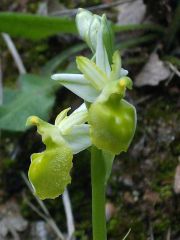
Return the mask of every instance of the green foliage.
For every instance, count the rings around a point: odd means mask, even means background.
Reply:
[[[64,51],[57,55],[46,63],[43,67],[41,71],[43,75],[45,75],[52,74],[55,69],[64,62],[67,58],[72,56],[74,54],[85,49],[86,47],[86,45],[84,44],[81,44],[73,46],[72,47]]]
[[[5,87],[3,89],[3,104],[5,105],[11,102],[12,102],[19,92],[19,90],[9,88]]]
[[[178,2],[176,10],[172,21],[167,32],[166,39],[168,43],[168,47],[170,47],[179,31],[180,31],[180,2]]]
[[[22,131],[26,130],[25,125],[26,120],[29,115],[37,115],[44,119],[44,120],[48,120],[49,113],[53,105],[55,97],[54,94],[57,84],[59,88],[60,87],[58,83],[50,80],[47,76],[51,74],[55,69],[71,56],[76,53],[82,50],[86,47],[84,44],[76,45],[62,52],[52,59],[48,61],[42,69],[41,73],[47,77],[40,77],[36,75],[32,75],[28,74],[20,76],[19,81],[19,85],[21,86],[21,90],[4,87],[3,92],[3,106],[0,107],[0,128],[4,130],[13,131]],[[15,121],[11,121],[12,118]]]
[[[116,47],[120,50],[132,48],[137,46],[141,46],[139,45],[154,41],[155,40],[158,38],[159,38],[159,36],[154,34],[147,34],[147,35],[134,38],[129,40],[123,41],[116,45]]]
[[[40,39],[59,33],[76,33],[76,29],[75,25],[73,21],[67,18],[63,18],[49,17],[36,15],[28,14],[17,13],[1,12],[0,15],[0,32],[4,32],[8,33],[12,36],[17,37],[25,37],[31,39]]]
[[[38,114],[42,119],[48,119],[49,112],[53,105],[55,97],[54,94],[55,86],[49,78],[41,77],[34,75],[27,74],[20,76],[21,90],[13,90],[6,88],[4,92],[6,101],[4,105],[0,107],[0,127],[2,130],[15,131],[25,131],[25,124],[26,120],[29,115],[34,115]]]
[[[67,18],[63,18],[43,16],[30,14],[19,13],[1,12],[0,15],[0,32],[4,32],[8,33],[12,36],[17,37],[24,37],[30,39],[40,39],[60,33],[70,33],[77,34],[75,23],[71,19]],[[117,24],[112,25],[115,32],[119,32],[139,30],[150,30],[156,32],[163,33],[164,29],[158,25],[150,24],[136,24],[126,25],[122,26]]]
[[[133,24],[123,25],[115,24],[113,27],[114,31],[117,32],[135,31],[136,30],[149,30],[161,33],[164,33],[165,30],[164,29],[162,26],[155,24],[148,24],[144,23],[146,24]]]

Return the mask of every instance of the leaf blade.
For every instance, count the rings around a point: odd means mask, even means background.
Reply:
[[[86,45],[84,44],[80,44],[78,45],[72,46],[72,47],[66,50],[65,50],[59,54],[57,55],[46,63],[42,68],[41,71],[43,75],[53,74],[51,73],[68,58],[72,56],[72,55],[85,49],[86,47]]]
[[[5,32],[15,37],[24,37],[29,39],[33,39],[35,40],[44,38],[59,33],[76,33],[77,31],[75,25],[75,23],[71,20],[67,18],[63,18],[51,17],[37,15],[20,13],[0,12],[0,32]]]
[[[52,89],[52,83],[49,79],[43,80],[46,78],[40,78],[39,76],[26,74],[22,76],[24,86],[21,91],[20,90],[14,99],[10,102],[0,107],[0,129],[8,131],[18,131],[20,132],[26,129],[25,123],[27,118],[31,115],[37,115],[45,120],[48,119],[49,113],[53,105],[55,98],[54,93]],[[33,81],[30,83],[25,83],[25,81]],[[39,81],[42,83],[35,83]]]

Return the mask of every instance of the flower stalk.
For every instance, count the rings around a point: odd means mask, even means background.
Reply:
[[[77,74],[69,74],[65,73],[55,74],[50,77],[57,81],[83,99],[84,103],[76,110],[72,114],[67,115],[70,108],[65,109],[57,117],[54,125],[47,123],[35,116],[29,118],[26,124],[37,126],[38,133],[42,136],[42,140],[46,146],[45,152],[32,154],[32,160],[29,171],[29,178],[34,189],[35,194],[42,199],[58,197],[65,189],[71,180],[70,173],[72,166],[73,155],[78,153],[91,146],[91,173],[92,195],[92,212],[93,240],[107,240],[105,209],[105,195],[107,182],[111,173],[112,166],[115,155],[127,150],[133,138],[136,127],[136,111],[134,107],[124,99],[127,89],[132,89],[132,80],[127,76],[128,71],[123,69],[121,65],[121,60],[119,52],[114,50],[113,34],[110,22],[107,20],[105,14],[101,17],[81,8],[76,15],[76,22],[79,34],[92,51],[93,56],[91,60],[82,56],[76,58],[77,67],[81,73]]]
[[[94,146],[92,146],[91,149],[91,175],[92,195],[92,214],[93,234],[93,240],[106,240],[107,238],[106,227],[105,206],[105,193],[106,185],[105,183],[106,171],[104,159],[102,153],[102,151],[98,149]]]

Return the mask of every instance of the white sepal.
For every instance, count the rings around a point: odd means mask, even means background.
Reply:
[[[64,139],[67,141],[71,148],[73,152],[73,154],[76,154],[84,150],[92,145],[89,134],[89,125],[87,124],[82,124],[78,126],[73,126],[70,133],[67,135],[63,135]]]
[[[97,97],[98,97],[99,93],[100,92],[96,90],[89,81],[86,80],[82,74],[55,74],[51,76],[52,79],[58,81],[65,87],[83,99],[88,102],[94,102]]]

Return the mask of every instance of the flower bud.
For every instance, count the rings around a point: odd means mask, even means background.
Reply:
[[[101,17],[95,14],[92,14],[89,10],[79,9],[77,14],[76,17],[76,23],[78,31],[81,37],[88,45],[91,49],[94,54],[96,52],[97,42],[98,32],[102,27],[102,33],[103,43],[106,49],[108,56],[111,60],[113,52],[113,33],[112,28],[110,23],[107,19],[105,15]]]
[[[89,38],[88,36],[90,25],[91,23],[93,18],[93,14],[90,11],[80,8],[79,7],[78,12],[76,16],[76,24],[79,34],[84,41],[86,41],[86,42],[90,48],[89,42]]]

